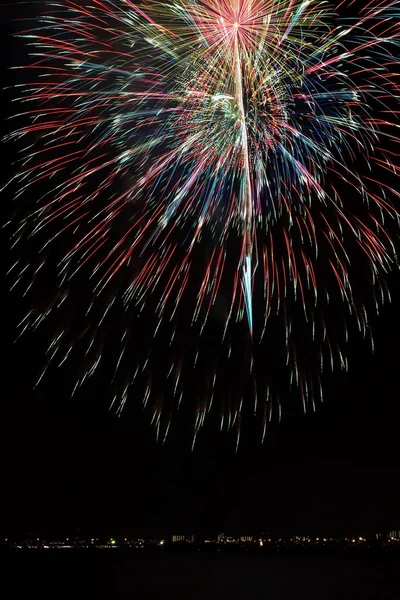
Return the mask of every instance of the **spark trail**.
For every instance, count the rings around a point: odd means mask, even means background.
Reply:
[[[242,270],[243,278],[242,282],[246,309],[251,338],[253,334],[252,311],[252,271],[253,237],[254,232],[253,219],[252,183],[249,156],[249,147],[244,102],[242,75],[242,63],[240,53],[240,44],[238,32],[241,24],[236,20],[233,25],[234,31],[234,58],[235,72],[234,77],[235,91],[234,96],[236,100],[238,108],[238,120],[240,125],[241,135],[241,149],[243,157],[243,172],[241,190],[243,207],[244,233],[244,252]]]

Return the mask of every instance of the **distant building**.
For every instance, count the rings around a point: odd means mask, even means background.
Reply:
[[[394,530],[389,532],[389,537],[391,538],[400,539],[400,530]]]
[[[50,541],[49,544],[50,547],[55,547],[57,548],[64,547],[65,543],[64,541]]]
[[[241,542],[246,542],[244,543],[252,542],[253,540],[253,536],[241,536],[240,539]]]
[[[195,539],[195,536],[193,535],[185,536],[187,535],[173,535],[172,538],[172,542],[174,543],[179,542],[194,543]]]

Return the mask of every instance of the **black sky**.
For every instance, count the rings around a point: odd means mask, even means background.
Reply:
[[[69,372],[52,372],[40,388],[32,390],[41,363],[46,341],[44,334],[30,335],[13,344],[20,307],[7,293],[8,281],[4,276],[2,391],[2,463],[1,472],[4,501],[0,529],[6,534],[31,531],[66,532],[78,528],[94,532],[158,533],[268,530],[295,532],[370,532],[400,527],[399,402],[400,273],[388,277],[393,303],[383,309],[380,318],[371,318],[377,351],[372,356],[367,344],[352,340],[348,351],[350,372],[325,376],[325,403],[312,415],[295,414],[272,426],[263,446],[249,435],[245,435],[235,455],[233,436],[204,429],[192,453],[188,439],[171,435],[164,446],[156,442],[147,417],[130,407],[119,419],[107,410],[109,399],[100,380],[71,401],[67,388]],[[3,19],[1,23],[3,81],[14,81],[6,68],[22,57],[21,45],[9,39],[10,25]],[[3,233],[4,273],[7,267],[8,243],[6,229]],[[11,107],[6,93],[3,115],[10,114]],[[12,167],[5,162],[5,174]],[[3,205],[11,200],[4,194]]]

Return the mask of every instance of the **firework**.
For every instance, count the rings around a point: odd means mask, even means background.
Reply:
[[[158,429],[165,436],[182,399],[193,406],[195,435],[216,401],[222,427],[239,429],[242,415],[249,402],[262,417],[263,433],[274,412],[281,416],[281,405],[274,394],[287,371],[289,385],[299,388],[304,410],[315,406],[323,362],[345,368],[346,314],[356,319],[361,333],[369,334],[367,311],[358,281],[369,282],[379,304],[388,294],[381,277],[398,262],[390,234],[390,224],[398,225],[396,177],[398,43],[400,32],[400,2],[372,0],[357,15],[351,14],[353,2],[334,4],[309,0],[217,0],[135,3],[129,0],[94,0],[83,4],[67,0],[47,4],[34,30],[21,33],[34,48],[22,99],[26,123],[8,137],[28,140],[17,177],[18,196],[38,198],[36,206],[20,201],[26,211],[14,235],[17,248],[36,243],[37,257],[21,257],[14,263],[15,283],[37,290],[44,271],[59,279],[47,300],[31,304],[21,324],[22,331],[50,319],[53,331],[46,364],[62,364],[79,348],[84,358],[75,388],[94,374],[111,343],[117,345],[112,405],[121,411],[135,384]],[[231,362],[244,365],[239,376],[232,376]],[[334,322],[334,336],[330,335],[327,322]],[[212,350],[203,340],[212,335]],[[143,352],[136,351],[139,335]]]

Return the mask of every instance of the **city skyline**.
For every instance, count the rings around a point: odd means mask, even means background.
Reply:
[[[233,535],[221,533],[213,536],[209,536],[198,534],[175,534],[160,536],[144,537],[124,537],[125,534],[109,536],[94,535],[94,537],[76,534],[67,537],[50,535],[35,536],[38,534],[28,534],[20,538],[14,537],[3,538],[0,543],[4,547],[25,548],[92,548],[115,548],[128,547],[139,548],[169,545],[207,545],[228,546],[232,545],[257,546],[261,548],[266,544],[273,545],[279,543],[294,545],[311,544],[315,546],[322,546],[328,543],[369,544],[375,542],[379,542],[384,545],[391,544],[400,548],[400,530],[392,530],[387,532],[370,535],[362,535],[329,536],[291,535],[273,534],[269,532],[261,532],[250,534]]]

